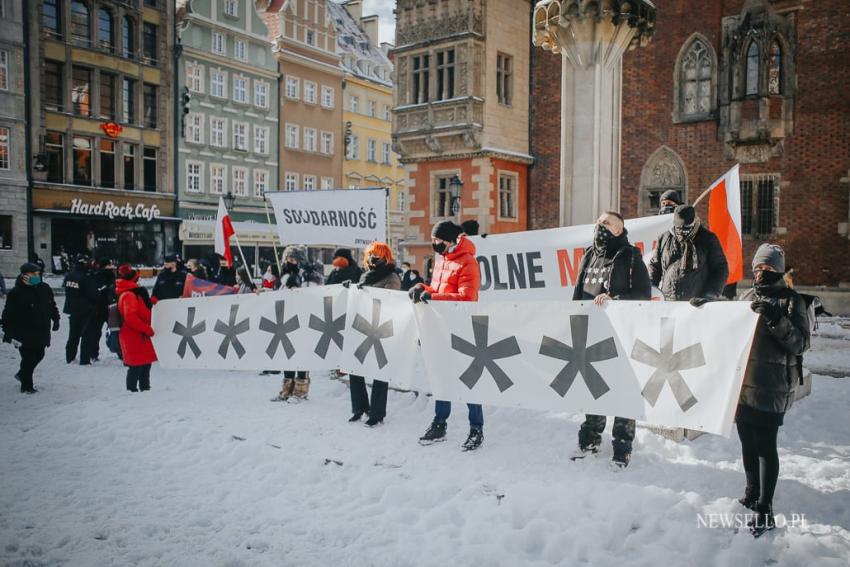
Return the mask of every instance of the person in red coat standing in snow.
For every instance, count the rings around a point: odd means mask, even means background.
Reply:
[[[123,355],[123,361],[128,368],[126,378],[127,390],[133,392],[150,390],[150,373],[151,365],[157,358],[151,339],[154,334],[151,324],[151,299],[146,289],[138,285],[139,274],[128,264],[123,264],[118,269],[118,279],[116,283],[116,292],[118,296],[118,310],[123,320],[119,334],[119,341]]]
[[[414,303],[432,301],[477,301],[480,287],[480,275],[479,266],[475,255],[476,247],[467,237],[462,227],[446,219],[436,224],[432,231],[432,247],[437,254],[437,258],[430,285],[418,284],[409,290],[409,295]],[[420,444],[426,445],[445,440],[447,421],[451,411],[451,402],[438,400],[435,405],[435,418],[424,435],[420,439]],[[483,441],[483,412],[481,404],[468,404],[470,431],[466,441],[462,447],[464,451],[476,450]]]

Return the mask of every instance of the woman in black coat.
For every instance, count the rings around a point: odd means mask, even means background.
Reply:
[[[33,371],[45,355],[45,350],[51,343],[51,329],[56,332],[59,328],[60,315],[51,288],[41,280],[41,267],[32,263],[26,263],[20,267],[21,274],[17,279],[14,287],[8,294],[2,315],[3,338],[4,342],[15,344],[21,356],[20,367],[16,377],[21,383],[20,391],[25,394],[38,392],[33,384]]]
[[[809,348],[810,335],[807,307],[800,295],[788,287],[783,277],[785,270],[784,252],[778,245],[762,244],[757,251],[752,262],[754,278],[753,289],[742,297],[752,300],[751,307],[759,316],[736,413],[736,424],[742,447],[742,454],[747,483],[744,496],[739,502],[756,513],[751,529],[754,536],[758,537],[775,526],[772,510],[772,502],[778,478],[779,466],[777,447],[778,428],[783,424],[784,414],[792,406],[796,388],[802,377],[802,353]]]

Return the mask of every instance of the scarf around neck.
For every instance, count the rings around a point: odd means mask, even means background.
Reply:
[[[679,251],[683,245],[684,250],[682,250],[683,258],[682,267],[681,271],[693,271],[698,269],[699,265],[698,256],[694,242],[696,234],[699,232],[701,225],[700,219],[698,217],[694,219],[693,228],[688,235],[681,240],[677,234],[675,227],[671,228],[670,232],[674,240],[674,244]]]

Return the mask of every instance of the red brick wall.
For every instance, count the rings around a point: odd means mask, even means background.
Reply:
[[[838,181],[850,171],[850,24],[846,0],[802,0],[803,8],[795,13],[797,90],[794,107],[794,131],[785,138],[783,155],[762,164],[742,164],[741,174],[772,173],[781,177],[779,226],[787,228],[787,233],[774,240],[786,248],[788,266],[796,267],[798,283],[833,285],[850,281],[850,240],[837,234],[838,223],[848,221],[848,185]],[[694,199],[716,178],[736,162],[725,158],[716,120],[674,125],[671,118],[675,61],[681,46],[697,30],[709,39],[720,58],[721,17],[739,14],[743,1],[695,2],[688,0],[657,1],[657,32],[650,45],[627,53],[624,58],[621,211],[628,217],[636,215],[641,171],[648,158],[662,145],[667,145],[683,159],[687,173],[689,199]],[[552,130],[551,114],[556,105],[554,91],[559,91],[560,72],[555,72],[554,56],[532,47],[532,152],[537,161],[530,171],[529,221],[533,229],[557,225],[559,191],[556,172],[560,138]],[[745,268],[759,243],[745,236]],[[705,205],[699,207],[700,216],[707,218]]]

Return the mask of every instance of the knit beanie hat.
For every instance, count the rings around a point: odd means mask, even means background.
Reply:
[[[775,244],[764,243],[756,251],[752,261],[752,269],[761,264],[766,264],[772,267],[776,272],[785,273],[785,254],[782,248]]]
[[[138,273],[134,270],[130,264],[122,264],[118,267],[117,274],[119,278],[133,281],[137,279]]]
[[[694,207],[689,205],[680,205],[675,208],[673,215],[673,223],[674,227],[686,227],[692,225],[696,218],[696,213]]]
[[[670,200],[674,202],[678,205],[682,205],[683,202],[678,191],[670,189],[663,192],[660,197],[659,202],[666,200]]]
[[[442,240],[449,242],[455,242],[459,235],[463,233],[462,227],[449,220],[444,220],[434,225],[431,235]]]

